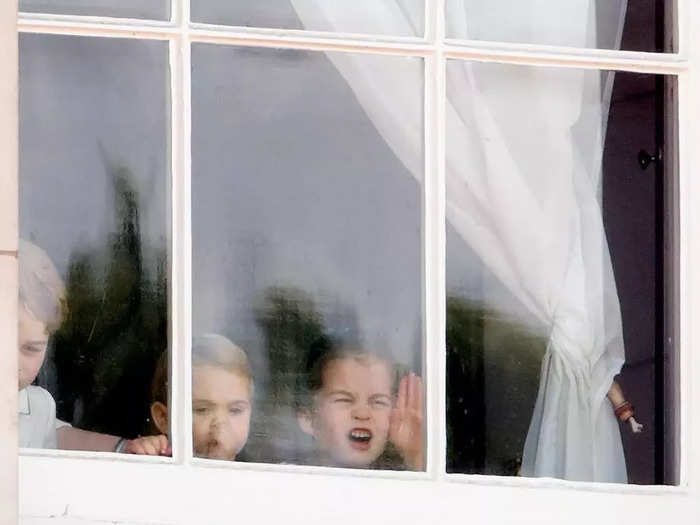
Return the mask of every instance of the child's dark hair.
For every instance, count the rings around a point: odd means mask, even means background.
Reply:
[[[157,361],[154,374],[151,385],[151,403],[160,402],[167,406],[168,404],[168,354],[167,350],[164,350]]]
[[[325,335],[317,339],[310,345],[305,362],[297,375],[295,394],[295,410],[302,410],[309,409],[313,404],[313,395],[323,387],[323,374],[329,363],[335,360],[350,358],[360,360],[376,360],[386,363],[392,378],[392,391],[396,390],[398,382],[398,373],[397,368],[393,360],[382,354],[366,350],[360,342],[355,340],[344,340]]]

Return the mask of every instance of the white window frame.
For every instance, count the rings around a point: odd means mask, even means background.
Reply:
[[[576,50],[546,46],[444,40],[444,0],[426,0],[426,34],[424,38],[398,38],[225,27],[188,22],[189,0],[173,0],[173,19],[165,22],[74,16],[23,14],[16,19],[17,0],[2,0],[0,7],[0,345],[0,432],[0,523],[46,524],[51,523],[221,523],[235,520],[294,523],[411,523],[415,522],[564,523],[700,523],[700,321],[700,271],[694,271],[700,263],[700,182],[697,175],[700,156],[700,3],[695,0],[678,0],[679,53],[664,54],[603,50]],[[192,457],[190,394],[191,289],[190,186],[191,169],[190,46],[192,42],[353,52],[424,57],[425,83],[424,288],[428,448],[428,467],[426,473],[353,470],[241,463],[205,462]],[[444,191],[445,117],[445,62],[449,57],[512,64],[605,69],[674,75],[678,78],[680,223],[680,415],[680,485],[676,487],[617,485],[492,476],[445,474],[445,199]],[[174,453],[172,459],[67,451],[23,451],[18,460],[16,426],[16,325],[18,215],[17,32],[165,40],[169,42],[172,93],[172,303],[170,336],[173,364],[172,392]]]

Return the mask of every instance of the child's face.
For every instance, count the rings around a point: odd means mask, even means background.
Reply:
[[[247,441],[251,412],[249,379],[236,372],[211,365],[203,365],[193,367],[193,442],[195,456],[215,459],[234,460]]]
[[[322,375],[323,385],[321,389],[315,396],[315,408],[311,415],[311,432],[316,439],[318,450],[323,461],[330,466],[353,467],[365,468],[378,458],[386,446],[389,430],[391,413],[393,405],[391,373],[387,364],[383,361],[372,358],[349,358],[335,359],[328,363]]]
[[[36,319],[32,313],[20,304],[18,312],[18,385],[20,390],[30,385],[36,377],[43,362],[45,355],[48,342],[48,333],[46,324]]]

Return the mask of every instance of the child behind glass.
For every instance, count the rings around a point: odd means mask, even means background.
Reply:
[[[314,439],[315,457],[312,462],[320,465],[355,468],[377,468],[377,462],[391,442],[404,462],[393,467],[420,470],[424,469],[422,386],[420,378],[414,374],[401,378],[397,392],[394,388],[395,369],[390,361],[363,349],[360,345],[343,343],[323,337],[312,346],[305,372],[300,379],[297,395],[297,419],[302,430]]]
[[[246,353],[225,337],[217,334],[207,334],[194,339],[192,349],[192,377],[193,451],[195,456],[199,457],[234,461],[247,441],[250,424],[252,396],[254,384]],[[169,429],[168,422],[167,356],[163,356],[160,362],[153,381],[151,413],[155,425],[162,434],[168,434]]]
[[[54,400],[50,393],[41,387],[32,385],[44,361],[50,333],[58,327],[62,320],[65,291],[64,284],[55,267],[45,252],[31,243],[20,240],[19,245],[18,269],[19,285],[18,310],[18,401],[19,447],[56,448],[56,408]]]
[[[52,395],[41,387],[32,385],[43,363],[51,334],[59,327],[65,314],[65,285],[52,261],[42,249],[30,242],[20,239],[18,254],[18,279],[19,283],[18,306],[18,411],[19,447],[54,449],[58,447],[85,450],[115,451],[129,453],[170,454],[169,445],[164,436],[151,436],[130,440],[75,428],[56,419],[56,406]]]

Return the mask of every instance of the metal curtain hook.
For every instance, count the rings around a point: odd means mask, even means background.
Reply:
[[[656,154],[652,155],[643,149],[638,152],[637,159],[639,164],[642,170],[646,170],[652,162],[656,162],[662,158],[661,150]]]

